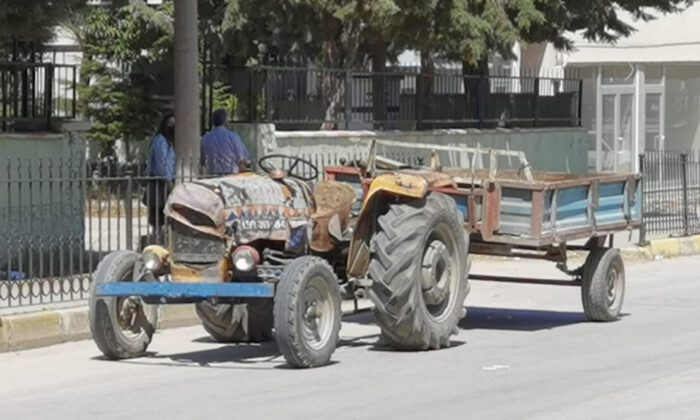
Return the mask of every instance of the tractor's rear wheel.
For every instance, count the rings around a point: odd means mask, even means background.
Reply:
[[[208,334],[216,341],[224,343],[249,342],[260,342],[269,341],[272,337],[273,318],[272,313],[273,305],[271,299],[242,299],[240,303],[222,304],[214,305],[208,302],[201,302],[196,304],[196,312]]]
[[[145,354],[157,326],[158,314],[157,306],[144,303],[140,297],[99,297],[95,295],[96,285],[108,283],[134,281],[134,268],[141,256],[137,253],[129,251],[119,251],[107,255],[99,264],[94,274],[94,279],[90,289],[89,306],[89,324],[94,341],[105,356],[111,359],[122,359],[139,357]]]
[[[468,238],[464,230],[462,218],[453,199],[441,193],[431,193],[426,199],[391,205],[389,211],[378,219],[379,229],[371,241],[372,256],[369,267],[369,274],[373,281],[370,297],[375,305],[375,315],[385,341],[393,347],[403,350],[419,350],[436,349],[449,346],[450,336],[456,333],[458,323],[465,313],[463,303],[468,292]]]

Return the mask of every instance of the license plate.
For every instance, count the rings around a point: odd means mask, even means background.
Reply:
[[[285,219],[279,219],[256,218],[254,219],[240,219],[238,225],[238,229],[243,232],[260,231],[276,231],[285,230],[286,228]]]

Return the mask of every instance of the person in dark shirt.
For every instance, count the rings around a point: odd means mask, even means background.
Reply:
[[[249,158],[249,153],[239,135],[227,128],[226,123],[228,119],[228,113],[223,109],[217,109],[213,114],[213,121],[214,128],[203,136],[201,143],[201,154],[202,164],[209,175],[221,176],[238,173],[242,171],[246,170],[246,163]]]
[[[175,119],[173,114],[166,114],[161,121],[158,131],[151,141],[147,166],[147,171],[149,179],[143,201],[148,208],[149,223],[158,234],[160,229],[164,224],[164,216],[163,212],[167,198],[175,183],[175,169],[176,165],[174,144]]]

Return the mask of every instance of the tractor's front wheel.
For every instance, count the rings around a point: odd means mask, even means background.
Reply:
[[[108,255],[100,262],[94,274],[93,282],[90,289],[89,306],[89,323],[94,341],[105,356],[111,359],[122,359],[139,357],[144,355],[156,329],[158,317],[157,305],[146,305],[140,297],[101,297],[95,296],[96,285],[117,282],[135,281],[135,266],[141,257],[138,253],[127,251],[118,251]]]
[[[274,316],[275,338],[282,354],[290,365],[297,368],[305,368],[322,366],[328,364],[339,340],[339,332],[341,325],[341,298],[338,280],[331,266],[324,260],[317,257],[305,256],[296,259],[286,267],[281,276],[274,299]]]
[[[402,350],[419,350],[436,349],[449,346],[450,336],[456,333],[458,323],[465,313],[463,304],[468,292],[468,238],[464,230],[462,218],[453,199],[441,193],[431,193],[426,199],[391,205],[389,211],[378,219],[379,229],[372,239],[371,246],[372,255],[368,271],[373,283],[369,296],[375,305],[375,315],[385,341],[393,347]]]

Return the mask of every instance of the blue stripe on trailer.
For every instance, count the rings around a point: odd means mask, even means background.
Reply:
[[[95,294],[101,297],[117,297],[138,296],[148,298],[185,299],[192,298],[201,299],[216,298],[274,298],[274,285],[265,283],[202,283],[138,282],[116,282],[114,283],[100,284],[96,285]]]

